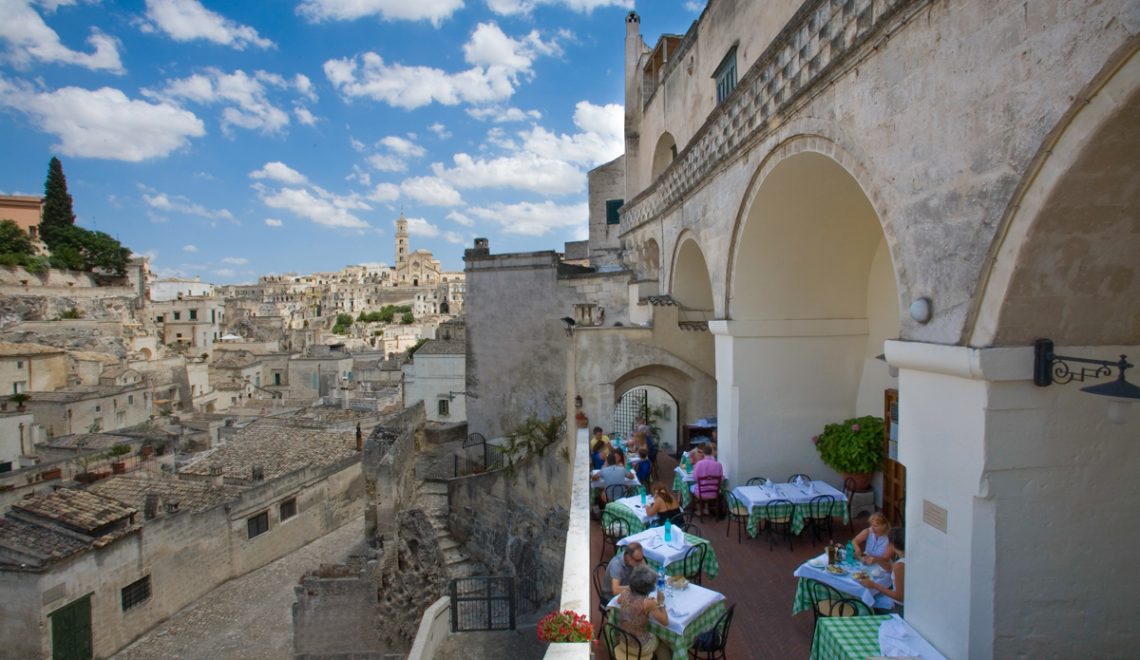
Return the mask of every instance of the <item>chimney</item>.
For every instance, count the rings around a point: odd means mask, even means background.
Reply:
[[[211,466],[209,469],[209,480],[212,486],[220,487],[224,485],[224,476],[222,468],[219,466]]]
[[[145,498],[144,513],[144,520],[150,520],[156,517],[158,511],[159,497],[157,493],[150,492],[146,494]]]
[[[363,446],[364,442],[361,428],[360,423],[357,423],[356,428],[356,449],[359,453],[363,450]]]

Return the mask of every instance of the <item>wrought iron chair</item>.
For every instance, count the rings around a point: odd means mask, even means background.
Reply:
[[[612,547],[615,555],[618,548],[617,542],[630,535],[630,531],[629,524],[623,519],[609,512],[603,511],[601,522],[602,528],[602,539],[600,561],[605,561],[605,552],[607,547]]]
[[[614,623],[604,620],[603,629],[603,637],[611,658],[623,657],[628,658],[642,658],[642,646],[637,637]],[[623,652],[619,655],[618,648]]]
[[[611,484],[613,485],[606,486],[603,491],[604,501],[605,504],[626,497],[627,489],[626,485],[622,484]]]
[[[698,584],[702,584],[702,576],[708,543],[699,543],[691,546],[685,554],[682,560],[682,573],[687,580]]]
[[[607,612],[608,598],[605,597],[608,592],[603,585],[608,578],[608,562],[601,562],[595,566],[592,572],[592,581],[595,592],[599,602],[599,608],[601,616],[600,621],[605,621]],[[603,626],[599,625],[597,635],[600,638]]]
[[[765,477],[754,477],[749,479],[746,483],[747,486],[760,486],[762,487],[770,484],[771,480]]]
[[[771,551],[774,547],[773,536],[785,536],[789,542],[789,550],[794,551],[793,544],[794,535],[792,531],[792,523],[794,515],[794,505],[790,500],[784,499],[769,500],[763,507],[763,517],[765,521],[765,528]]]
[[[853,499],[856,492],[855,481],[851,476],[844,479],[843,488],[843,493],[847,500],[847,509],[849,521],[849,528],[851,532],[854,532],[854,523],[852,504]]]
[[[735,604],[732,604],[718,619],[714,626],[697,637],[689,650],[689,658],[696,660],[720,660],[726,658],[726,649],[728,634],[734,614]]]
[[[680,525],[680,529],[685,533],[700,537],[702,536],[702,532],[700,526],[695,523],[691,522],[687,522]]]
[[[710,514],[718,518],[721,512],[721,496],[720,489],[722,477],[716,476],[698,477],[697,484],[697,489],[693,496],[693,500],[696,506],[699,510],[698,515],[703,523],[704,519],[704,510],[706,506],[711,509]]]
[[[814,616],[817,621],[819,617],[868,615],[873,612],[862,602],[849,598],[832,587],[816,580],[807,580],[808,593],[812,604]]]
[[[813,497],[807,505],[807,523],[812,529],[813,548],[818,540],[823,540],[821,534],[825,528],[830,538],[833,533],[833,509],[835,501],[834,496],[825,494]]]
[[[741,544],[742,531],[747,525],[750,512],[746,506],[730,491],[726,495],[728,505],[727,509],[728,520],[726,526],[726,536],[730,535],[731,527],[734,522],[738,528],[738,544]]]

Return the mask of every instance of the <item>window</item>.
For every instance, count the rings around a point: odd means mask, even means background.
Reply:
[[[449,415],[449,399],[440,399],[438,402],[438,414],[441,416],[445,416]]]
[[[164,315],[159,315],[157,316],[156,317],[156,322],[161,323],[165,322],[164,321]]]
[[[150,575],[147,575],[121,589],[121,606],[123,611],[126,611],[149,600],[151,596],[151,588]]]
[[[174,313],[173,311],[173,317],[175,321],[180,320],[181,316],[181,312],[175,311]]]
[[[192,309],[190,310],[189,311],[189,319],[192,320],[197,320],[197,311],[196,309]]]
[[[616,225],[620,224],[620,219],[619,210],[624,203],[624,199],[606,200],[606,225]]]
[[[735,88],[737,82],[736,59],[736,47],[733,46],[717,68],[713,76],[716,82],[716,99],[718,104],[725,100]]]
[[[102,431],[103,427],[103,417],[96,417],[93,422],[92,428],[92,432],[97,432]]]
[[[297,505],[296,498],[290,498],[290,499],[283,501],[280,505],[279,519],[283,521],[293,517],[297,512]]]
[[[98,405],[98,403],[95,407],[95,411],[97,412],[101,412],[101,405]]]
[[[257,536],[268,531],[269,526],[268,511],[256,515],[247,519],[247,526],[248,538],[252,539]]]
[[[16,368],[19,369],[23,369],[23,361],[17,361],[16,364]]]
[[[131,395],[128,395],[128,405],[133,405],[134,403],[134,398],[133,394],[129,394]]]
[[[4,462],[0,462],[0,473],[8,472],[12,471],[12,465],[13,465],[11,461]]]

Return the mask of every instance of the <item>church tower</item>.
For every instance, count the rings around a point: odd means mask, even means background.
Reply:
[[[407,221],[402,211],[396,222],[396,268],[401,269],[406,266],[408,257],[408,244]]]

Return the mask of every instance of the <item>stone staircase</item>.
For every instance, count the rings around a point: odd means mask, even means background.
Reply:
[[[444,559],[448,576],[452,579],[474,576],[479,572],[480,566],[465,555],[460,545],[451,535],[448,528],[449,504],[446,485],[443,481],[423,480],[418,487],[417,498],[419,505],[427,515],[435,531],[436,540]]]

